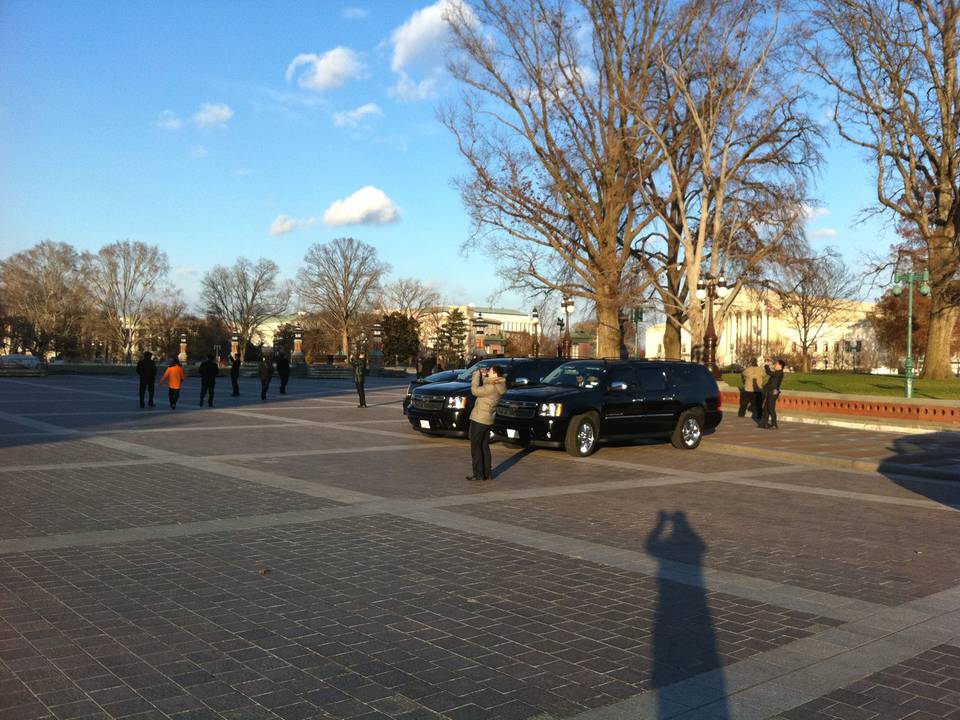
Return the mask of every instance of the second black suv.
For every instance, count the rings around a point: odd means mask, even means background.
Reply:
[[[574,456],[586,456],[593,452],[601,440],[627,440],[648,437],[669,437],[676,448],[693,449],[699,445],[703,432],[717,427],[722,420],[721,395],[716,382],[704,366],[680,361],[621,361],[583,360],[564,363],[546,376],[539,387],[508,390],[499,403],[493,431],[499,437],[516,444],[564,448]]]
[[[413,429],[424,433],[460,437],[466,437],[469,426],[469,417],[474,400],[470,390],[471,376],[475,370],[497,364],[503,367],[508,388],[538,385],[542,378],[563,362],[557,359],[541,358],[490,358],[479,362],[470,368],[461,371],[456,380],[449,382],[432,383],[412,389],[411,399],[405,411]]]

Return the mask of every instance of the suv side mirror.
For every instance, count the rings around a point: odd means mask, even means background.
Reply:
[[[620,381],[614,381],[610,383],[610,390],[613,392],[623,392],[627,390],[628,386],[626,382]]]
[[[524,386],[529,384],[529,379],[525,377],[517,377],[513,382],[513,386]]]

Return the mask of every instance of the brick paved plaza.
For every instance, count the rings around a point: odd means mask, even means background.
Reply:
[[[0,719],[89,718],[436,720],[637,720],[641,718],[823,720],[960,720],[960,485],[948,477],[960,461],[956,433],[909,437],[784,423],[779,433],[761,431],[733,415],[692,454],[661,444],[605,447],[586,461],[559,452],[494,446],[495,482],[466,483],[470,452],[465,441],[423,438],[400,415],[401,383],[379,380],[368,389],[368,410],[357,409],[351,387],[337,382],[293,381],[289,394],[261,403],[250,378],[236,400],[221,379],[216,409],[195,407],[198,381],[190,380],[178,410],[138,410],[133,379],[54,377],[0,380]],[[844,467],[841,460],[894,458],[937,468],[925,478]],[[784,452],[756,452],[776,440]]]

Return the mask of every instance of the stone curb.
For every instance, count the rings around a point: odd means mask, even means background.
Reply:
[[[885,422],[878,418],[867,418],[863,420],[856,420],[854,415],[850,419],[827,416],[803,415],[784,413],[778,413],[779,418],[785,421],[871,431],[907,434],[925,434],[933,432],[960,432],[960,427],[955,426],[931,423],[898,424]]]

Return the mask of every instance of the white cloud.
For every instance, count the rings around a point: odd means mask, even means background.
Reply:
[[[443,71],[444,54],[448,48],[451,32],[447,19],[449,14],[463,12],[469,23],[476,23],[476,17],[468,5],[460,0],[437,0],[433,4],[416,11],[400,26],[393,31],[390,38],[393,48],[391,68],[399,76],[395,85],[390,88],[390,95],[405,102],[435,97],[439,79]],[[418,81],[414,76],[414,68],[427,77]]]
[[[333,116],[333,123],[339,127],[357,127],[365,117],[382,116],[384,111],[375,103],[367,103],[349,111],[335,113]]]
[[[366,19],[369,15],[369,11],[363,8],[355,7],[346,7],[341,12],[341,17],[350,20],[357,20]]]
[[[813,238],[820,238],[835,237],[839,234],[837,230],[833,228],[822,228],[813,232],[812,235]]]
[[[192,159],[200,159],[208,156],[209,154],[208,150],[204,146],[200,145],[195,145],[191,147],[189,154]]]
[[[161,112],[154,124],[157,127],[166,130],[179,130],[183,124],[182,120],[172,111],[168,109]]]
[[[291,217],[285,214],[280,214],[275,219],[271,225],[269,232],[269,236],[277,236],[289,233],[299,228],[313,226],[316,222],[316,218],[312,217],[301,219]]]
[[[174,268],[173,272],[175,276],[189,276],[197,274],[197,267],[193,266],[181,266]]]
[[[298,82],[301,87],[317,91],[322,91],[342,86],[348,80],[360,77],[364,74],[364,67],[357,54],[351,49],[339,46],[320,55],[309,53],[302,53],[296,56],[287,68],[286,78],[289,83],[301,67],[307,67],[298,77]]]
[[[233,116],[234,112],[228,105],[221,103],[203,103],[193,117],[193,121],[198,127],[205,128],[225,127],[227,123]]]
[[[327,225],[332,226],[355,224],[386,224],[396,221],[399,217],[399,209],[383,191],[373,186],[365,186],[345,199],[336,201],[326,210],[323,219]]]
[[[813,220],[828,215],[830,211],[824,207],[817,207],[804,203],[801,207],[802,216],[807,220]]]

